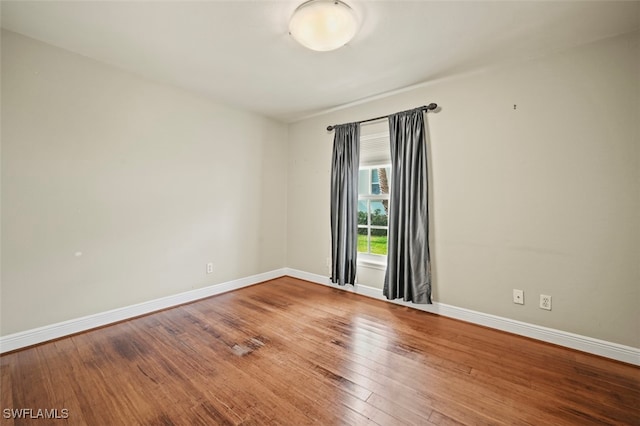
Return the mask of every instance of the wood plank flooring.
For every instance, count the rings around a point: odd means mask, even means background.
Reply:
[[[621,363],[287,277],[268,282],[2,356],[0,362],[2,424],[133,425],[249,425],[268,424],[299,425],[449,425],[528,424],[537,425],[640,424],[640,368]],[[68,419],[6,419],[7,409],[33,409],[26,417],[37,417],[39,409],[68,410]]]

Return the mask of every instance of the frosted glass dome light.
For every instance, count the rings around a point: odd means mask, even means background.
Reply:
[[[302,4],[294,11],[289,24],[289,31],[293,38],[302,45],[312,50],[319,51],[328,51],[338,49],[350,41],[356,33],[357,27],[356,17],[352,9],[342,1],[336,0],[311,0]]]

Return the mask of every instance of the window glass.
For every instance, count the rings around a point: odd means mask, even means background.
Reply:
[[[358,225],[368,225],[368,201],[366,200],[359,200],[358,203]]]
[[[368,244],[369,239],[368,235],[369,229],[365,227],[359,227],[358,230],[358,252],[363,253],[369,253],[369,249]]]
[[[375,195],[376,194],[380,194],[380,183],[378,173],[378,169],[371,169],[371,194]]]
[[[358,252],[367,254],[380,255],[387,255],[387,249],[388,217],[389,190],[387,177],[390,171],[390,167],[383,167],[379,168],[372,168],[362,169],[358,172],[361,180],[359,187],[360,191],[358,203]]]
[[[360,169],[359,171],[358,190],[358,194],[361,195],[369,195],[369,170],[367,169]]]
[[[386,200],[370,200],[370,224],[376,226],[388,226],[388,221],[387,208],[385,204],[388,204]]]
[[[371,229],[370,244],[370,251],[372,254],[383,255],[387,255],[387,229]]]
[[[380,168],[376,169],[376,174],[378,177],[378,182],[380,190],[379,194],[389,194],[389,185],[391,180],[390,167]]]

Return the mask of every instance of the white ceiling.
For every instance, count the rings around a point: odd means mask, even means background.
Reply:
[[[328,109],[431,80],[501,63],[537,56],[611,36],[638,30],[640,26],[640,1],[535,1],[469,2],[447,1],[378,1],[346,0],[361,18],[361,30],[345,48],[330,52],[312,52],[298,45],[287,33],[288,20],[294,10],[303,0],[269,1],[75,1],[1,1],[2,27],[150,78],[204,94],[214,99],[284,121],[291,121]]]

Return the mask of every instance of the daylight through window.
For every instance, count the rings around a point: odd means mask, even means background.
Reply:
[[[387,256],[388,218],[390,166],[386,165],[361,167],[359,171],[358,223],[358,252],[374,255]]]

